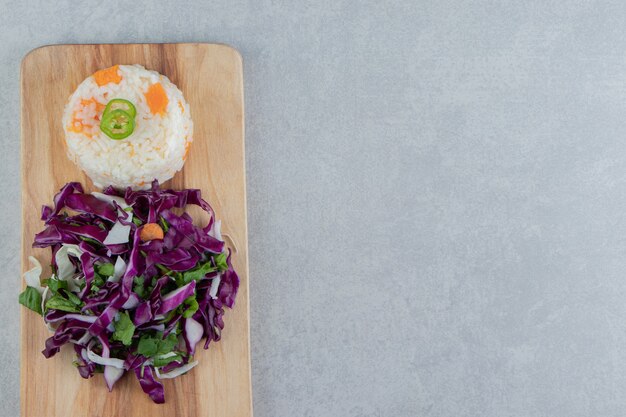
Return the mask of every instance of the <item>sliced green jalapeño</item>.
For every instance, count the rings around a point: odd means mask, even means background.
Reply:
[[[126,138],[132,134],[135,126],[134,119],[130,114],[123,110],[116,109],[104,114],[100,123],[100,128],[110,139],[119,140]]]
[[[104,110],[103,116],[110,112],[114,110],[122,110],[129,114],[131,118],[135,118],[136,114],[136,109],[134,105],[130,101],[120,98],[116,98],[109,101]]]

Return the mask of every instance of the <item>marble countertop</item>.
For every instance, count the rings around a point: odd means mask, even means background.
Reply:
[[[125,2],[123,13],[112,13],[110,5],[62,0],[13,2],[0,1],[0,108],[1,142],[0,257],[5,285],[0,297],[3,336],[0,340],[0,415],[19,415],[19,247],[20,243],[19,122],[19,66],[24,54],[43,44],[134,42],[223,42],[238,48],[244,57],[250,262],[252,373],[255,417],[476,416],[623,416],[626,405],[626,139],[626,3],[583,1],[556,2],[366,1],[229,1],[219,5],[197,0],[185,2]]]

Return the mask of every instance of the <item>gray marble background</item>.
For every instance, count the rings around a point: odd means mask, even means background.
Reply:
[[[252,374],[256,417],[465,416],[624,416],[626,411],[626,3],[619,1],[407,1],[401,2],[328,0],[296,4],[290,1],[167,2],[111,1],[89,8],[87,2],[53,1],[0,2],[0,178],[3,184],[0,202],[0,251],[4,288],[0,293],[0,371],[0,414],[16,416],[19,408],[18,259],[20,237],[19,174],[19,64],[30,49],[50,43],[159,42],[227,42],[240,50],[244,58],[246,104],[248,204],[250,234]]]

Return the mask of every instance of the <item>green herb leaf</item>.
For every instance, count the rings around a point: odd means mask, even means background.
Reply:
[[[158,339],[147,336],[143,336],[140,340],[137,347],[137,353],[147,357],[151,357],[155,355],[158,349],[159,343]]]
[[[175,356],[171,356],[166,358],[156,357],[153,360],[153,365],[156,367],[161,367],[166,365],[172,362],[181,360],[181,355],[177,354]]]
[[[105,264],[99,265],[94,265],[94,277],[91,283],[91,292],[94,293],[98,291],[105,284],[106,278],[112,275],[105,275],[101,273],[101,269],[103,266],[105,274],[109,272],[108,269],[109,269],[107,265],[113,266],[109,263]]]
[[[133,212],[133,208],[129,206],[129,207],[124,208],[123,210],[127,212]]]
[[[92,238],[87,237],[83,236],[78,236],[80,239],[84,241],[93,245],[100,246],[103,244]]]
[[[57,293],[50,298],[46,301],[45,306],[46,310],[51,309],[59,310],[69,312],[78,312],[81,310],[76,303],[65,298],[59,293]],[[78,300],[78,301],[80,305],[80,300]]]
[[[199,266],[197,266],[190,270],[183,273],[183,280],[185,284],[189,283],[193,280],[199,280],[209,273],[217,271],[217,267],[213,266],[211,261],[207,261],[207,262]]]
[[[94,286],[101,287],[105,284],[105,279],[101,276],[96,274],[94,277],[94,279],[92,281],[92,292],[94,287]]]
[[[139,218],[135,217],[134,216],[132,220],[135,225],[140,226],[143,224],[141,220]]]
[[[159,222],[159,223],[162,228],[165,234],[169,229],[169,225],[167,221],[161,216],[160,215]]]
[[[114,275],[114,265],[111,263],[103,263],[101,264],[95,264],[94,267],[96,273],[102,277],[107,278]]]
[[[185,309],[183,313],[183,317],[185,318],[189,318],[193,316],[198,309],[199,305],[194,294],[185,300],[183,304],[184,305],[179,308],[184,308],[183,306],[187,306],[189,307]]]
[[[41,315],[43,315],[41,308],[42,299],[41,295],[37,289],[33,287],[27,286],[25,290],[19,295],[19,303]]]
[[[74,294],[74,293],[67,291],[66,292],[66,293],[68,296],[69,301],[76,305],[77,306],[82,306],[83,303],[82,302],[79,297]]]
[[[147,357],[151,357],[165,354],[171,352],[178,342],[177,334],[171,333],[164,339],[162,339],[162,333],[158,332],[156,336],[145,335],[141,337],[137,347],[137,353]]]
[[[166,275],[171,277],[174,278],[174,279],[176,283],[179,287],[185,284],[182,273],[177,271],[174,271],[160,264],[155,264],[155,265],[163,275]]]
[[[161,264],[156,263],[155,265],[160,272],[165,275],[170,275],[175,271],[173,271],[170,269]]]
[[[216,265],[220,272],[224,272],[224,271],[228,270],[228,268],[227,257],[225,253],[221,253],[213,257]]]
[[[168,353],[172,351],[177,344],[178,342],[178,338],[175,333],[170,333],[167,337],[160,342],[158,352],[160,355]]]
[[[67,281],[55,279],[57,278],[51,278],[43,280],[43,284],[47,286],[52,293],[56,293],[61,289],[67,290],[68,286]]]
[[[132,342],[132,337],[135,331],[135,327],[127,311],[120,314],[119,319],[113,323],[115,330],[112,336],[112,339],[122,342],[126,346],[130,346]]]
[[[145,299],[149,294],[149,293],[144,286],[144,281],[145,281],[143,276],[138,276],[140,277],[135,277],[133,282],[134,282],[133,290],[140,298]]]

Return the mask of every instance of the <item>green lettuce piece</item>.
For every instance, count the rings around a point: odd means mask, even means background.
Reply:
[[[130,318],[128,312],[120,313],[119,319],[113,323],[115,330],[112,336],[112,339],[122,342],[126,346],[130,346],[132,342],[132,337],[135,330],[135,326]]]
[[[107,278],[114,275],[114,265],[111,263],[103,263],[101,264],[97,264],[94,266],[95,272],[99,275],[104,278]]]
[[[58,292],[45,302],[45,309],[52,309],[64,311],[69,312],[80,312],[80,300],[78,299],[79,303],[78,304],[64,297]],[[72,293],[67,293],[72,295]],[[79,298],[75,296],[75,294],[74,297]]]
[[[179,307],[185,310],[183,312],[182,314],[184,318],[189,318],[193,316],[198,309],[199,305],[194,294],[186,299],[185,300],[183,306]],[[184,306],[188,306],[188,308],[184,309],[184,308]]]
[[[133,280],[134,285],[133,286],[133,292],[135,292],[140,298],[144,299],[148,297],[149,293],[145,287],[144,288],[144,284],[145,280],[143,276],[138,276],[140,277],[135,277]]]
[[[61,289],[67,290],[68,289],[68,285],[67,281],[61,280],[59,280],[55,278],[44,279],[43,284],[47,286],[52,293],[57,293]]]
[[[217,267],[220,272],[224,272],[224,271],[228,270],[227,257],[225,253],[220,253],[214,257],[214,260]]]
[[[137,353],[147,357],[152,357],[165,354],[173,351],[174,347],[178,342],[177,334],[171,333],[164,339],[162,337],[162,333],[160,332],[155,336],[144,335],[140,340],[137,347]]]
[[[27,286],[25,290],[19,295],[19,303],[37,313],[43,315],[41,307],[42,297],[38,290],[33,287]]]
[[[190,270],[183,273],[183,280],[185,284],[189,283],[193,280],[199,280],[209,273],[217,271],[217,267],[213,266],[212,261],[208,261],[200,266],[197,266]]]

